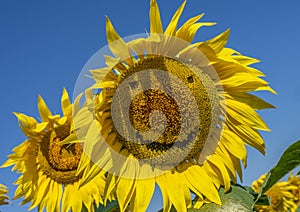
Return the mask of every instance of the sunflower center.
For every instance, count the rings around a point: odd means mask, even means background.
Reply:
[[[67,144],[63,145],[59,143],[64,140],[68,136],[70,135],[70,125],[62,125],[57,127],[53,130],[46,136],[44,138],[41,144],[39,153],[39,157],[41,168],[45,174],[60,183],[72,183],[78,181],[80,178],[80,176],[76,176],[76,170],[78,166],[82,152],[82,147],[79,143]]]
[[[219,99],[218,92],[213,82],[208,75],[204,73],[201,69],[187,62],[183,62],[166,56],[153,56],[149,56],[139,60],[125,70],[121,70],[120,85],[129,78],[133,77],[136,80],[132,80],[128,83],[131,91],[129,96],[133,96],[132,100],[129,107],[129,118],[132,126],[138,133],[136,142],[128,139],[114,126],[117,133],[117,138],[128,151],[138,159],[149,159],[158,164],[171,164],[180,162],[191,158],[201,151],[209,135],[210,127],[216,125],[218,117],[216,112],[219,107]],[[173,80],[169,77],[159,78],[156,74],[155,69],[176,77],[181,83]],[[122,108],[122,95],[120,95],[120,99],[116,101],[112,100],[112,105],[118,104]],[[142,72],[146,74],[133,76]],[[150,84],[153,88],[148,89],[149,85],[144,84]],[[194,99],[195,104],[191,103],[191,99]],[[169,154],[165,154],[169,149]],[[143,91],[138,93],[139,89]],[[199,117],[200,122],[197,122]],[[154,140],[148,139],[155,138]]]
[[[157,146],[160,145],[163,147],[167,147],[168,145],[172,145],[175,141],[177,136],[180,132],[180,128],[181,118],[179,108],[175,100],[171,96],[164,92],[159,90],[154,90],[150,89],[141,93],[135,97],[131,103],[129,111],[131,123],[136,130],[142,132],[146,132],[150,130],[155,134],[161,134],[157,140],[148,147],[153,146],[157,143]]]

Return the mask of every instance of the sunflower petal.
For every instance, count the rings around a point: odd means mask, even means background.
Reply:
[[[231,58],[235,60],[239,63],[244,66],[248,66],[253,64],[256,63],[261,62],[257,59],[242,55],[234,55],[230,57],[233,57]]]
[[[49,118],[47,117],[52,116],[52,114],[45,102],[43,98],[39,95],[38,98],[38,108],[40,115],[42,121],[45,122],[49,120]]]
[[[216,54],[220,53],[225,46],[228,40],[230,32],[230,29],[227,30],[219,35],[205,42],[215,51]]]
[[[51,179],[46,177],[41,174],[39,177],[39,179],[38,186],[39,184],[38,191],[38,195],[35,196],[33,200],[32,204],[29,209],[30,210],[39,205],[40,203],[46,195],[50,185],[50,181]],[[42,208],[43,210],[43,207]]]
[[[49,122],[44,122],[36,124],[33,130],[33,132],[38,133],[40,133],[47,127],[48,123]]]
[[[157,183],[160,188],[162,194],[164,207],[163,208],[163,212],[169,212],[171,210],[172,204],[169,197],[168,192],[168,187],[166,185],[165,178],[163,176],[159,176],[155,178],[156,183]]]
[[[203,169],[198,165],[192,165],[184,172],[185,178],[186,176],[186,181],[189,183],[190,187],[195,188],[192,190],[195,190],[207,197],[208,199],[217,204],[221,204],[221,201],[218,193],[217,190],[213,184],[211,179]]]
[[[212,22],[210,22],[194,23],[196,22],[204,16],[204,14],[201,14],[197,16],[191,18],[187,21],[178,29],[175,36],[188,42],[192,42],[193,39],[199,28],[205,26],[212,26],[216,24]]]
[[[167,35],[174,36],[176,35],[176,31],[179,19],[182,13],[186,3],[186,0],[183,3],[178,9],[173,16],[172,19],[169,24],[167,28],[166,29],[164,34]]]
[[[159,9],[157,4],[156,0],[151,0],[150,3],[149,20],[150,18],[150,33],[157,33],[161,34],[163,33],[163,29],[161,21]]]
[[[223,181],[224,190],[227,191],[230,189],[230,178],[225,166],[218,158],[216,155],[212,155],[208,160],[211,165],[216,174],[217,172],[219,177],[221,176]]]
[[[14,112],[14,115],[16,115],[18,119],[19,126],[20,128],[27,137],[35,139],[36,139],[38,142],[41,138],[42,137],[35,133],[34,130],[37,124],[37,122],[34,118],[21,113],[18,113]]]
[[[242,102],[247,104],[251,107],[256,110],[259,110],[271,108],[275,108],[276,107],[272,105],[258,97],[254,95],[247,93],[235,93],[233,94],[225,94],[226,97],[233,99],[236,101]]]
[[[75,116],[80,109],[80,101],[83,94],[84,93],[80,93],[75,99],[73,105],[72,111],[73,113],[73,118]]]
[[[134,196],[130,204],[132,210],[130,211],[146,211],[150,202],[155,189],[155,182],[154,178],[150,178],[148,179],[138,179],[136,182],[136,186]]]
[[[135,179],[131,179],[123,178],[121,177],[117,185],[117,187],[116,192],[119,205],[121,212],[124,211],[127,207],[130,201],[135,189],[136,185],[136,181]]]
[[[109,47],[113,54],[114,54],[118,57],[124,60],[130,64],[132,65],[133,64],[131,59],[131,55],[132,56],[128,47],[126,44],[116,31],[113,26],[111,22],[107,16],[106,18],[106,33],[109,46]]]
[[[67,90],[64,87],[63,92],[61,99],[61,105],[62,111],[65,117],[66,116],[71,116],[72,114],[72,107],[69,97]]]
[[[29,129],[33,127],[32,126],[36,125],[37,123],[37,122],[34,118],[21,113],[14,112],[14,114],[18,119],[19,122],[25,127]]]
[[[228,151],[231,154],[240,159],[246,159],[247,153],[246,149],[243,142],[240,137],[239,138],[236,134],[229,130],[224,130],[223,132],[221,144],[219,145],[224,145],[224,146]]]
[[[233,100],[228,99],[226,100],[227,110],[227,116],[229,116],[233,119],[237,121],[242,124],[244,124],[248,126],[250,126],[255,129],[260,130],[270,131],[270,130],[265,123],[260,117],[251,107],[244,103],[235,101]]]

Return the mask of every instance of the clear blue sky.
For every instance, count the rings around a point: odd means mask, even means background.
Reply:
[[[0,161],[1,165],[6,159],[6,155],[10,154],[12,148],[21,143],[26,138],[18,127],[17,120],[11,112],[17,111],[38,117],[37,104],[37,95],[41,94],[49,105],[53,112],[60,112],[60,95],[64,86],[72,93],[77,77],[87,60],[100,48],[106,44],[105,31],[105,15],[109,16],[119,33],[123,36],[127,36],[144,32],[149,29],[149,21],[148,17],[149,1],[145,0],[80,1],[76,0],[54,1],[32,1],[1,0],[0,5],[0,62],[1,66],[0,91],[1,100],[0,113],[0,126],[1,140]],[[267,93],[258,94],[278,107],[261,113],[273,132],[263,134],[267,148],[267,156],[262,156],[257,151],[249,150],[248,166],[244,174],[244,184],[249,184],[263,173],[273,166],[285,148],[291,143],[300,138],[299,124],[300,116],[300,70],[299,66],[300,32],[299,24],[300,16],[300,4],[298,0],[280,1],[267,1],[255,0],[249,1],[231,0],[227,1],[213,0],[188,0],[181,22],[194,15],[205,12],[204,20],[217,22],[217,26],[201,29],[196,36],[196,40],[204,40],[216,35],[226,29],[231,27],[231,34],[228,45],[247,55],[255,57],[263,61],[255,66],[266,73],[266,78],[274,89],[278,92],[278,96]],[[161,11],[164,27],[169,22],[170,18],[182,1],[176,0],[158,0]],[[12,198],[15,187],[11,185],[17,178],[17,174],[11,173],[9,169],[1,169],[0,174],[0,183],[8,185],[10,190],[9,194]],[[28,205],[19,208],[17,200],[11,206],[2,206],[0,210],[9,212],[26,211]],[[160,195],[155,195],[152,202],[150,211],[161,207]]]

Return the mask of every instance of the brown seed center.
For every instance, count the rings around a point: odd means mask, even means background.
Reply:
[[[78,181],[81,177],[76,175],[76,171],[83,151],[82,147],[79,143],[67,144],[63,145],[59,143],[64,140],[68,136],[70,135],[70,125],[61,125],[52,130],[49,134],[45,136],[40,146],[39,157],[41,168],[45,174],[60,183],[72,183]]]

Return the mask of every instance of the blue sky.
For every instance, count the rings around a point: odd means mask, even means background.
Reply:
[[[38,117],[37,104],[37,95],[41,94],[49,105],[53,112],[60,113],[60,97],[63,86],[72,94],[77,77],[87,60],[99,49],[106,44],[105,31],[105,15],[109,16],[119,33],[123,36],[127,36],[144,32],[149,29],[149,21],[148,17],[149,1],[145,0],[80,1],[76,0],[56,1],[28,1],[4,0],[0,2],[0,62],[1,66],[0,91],[1,98],[0,115],[0,129],[1,137],[0,164],[4,162],[11,149],[22,142],[26,138],[18,127],[17,121],[12,112],[17,111]],[[263,173],[271,168],[288,145],[300,138],[299,128],[300,112],[300,70],[299,66],[300,30],[299,25],[300,15],[299,11],[300,5],[299,1],[294,0],[286,1],[263,1],[257,0],[247,1],[231,0],[227,1],[213,0],[188,0],[187,5],[180,23],[192,16],[203,12],[207,15],[202,20],[218,22],[217,26],[201,29],[194,40],[204,40],[214,36],[231,27],[231,34],[228,45],[246,55],[258,58],[262,62],[254,66],[264,71],[270,84],[279,94],[275,95],[263,92],[258,93],[278,108],[267,110],[260,113],[273,132],[263,133],[267,148],[267,156],[262,156],[258,151],[249,149],[248,166],[244,173],[244,184],[249,184]],[[173,13],[182,2],[178,0],[158,0],[164,26],[169,22]],[[10,169],[1,169],[0,174],[0,183],[8,185],[10,190],[9,194],[12,198],[15,187],[11,185],[18,175],[10,172]],[[26,211],[28,205],[21,207],[17,205],[19,201],[13,201],[12,205],[0,207],[1,211]],[[150,211],[161,207],[161,201],[157,191],[152,202]]]

